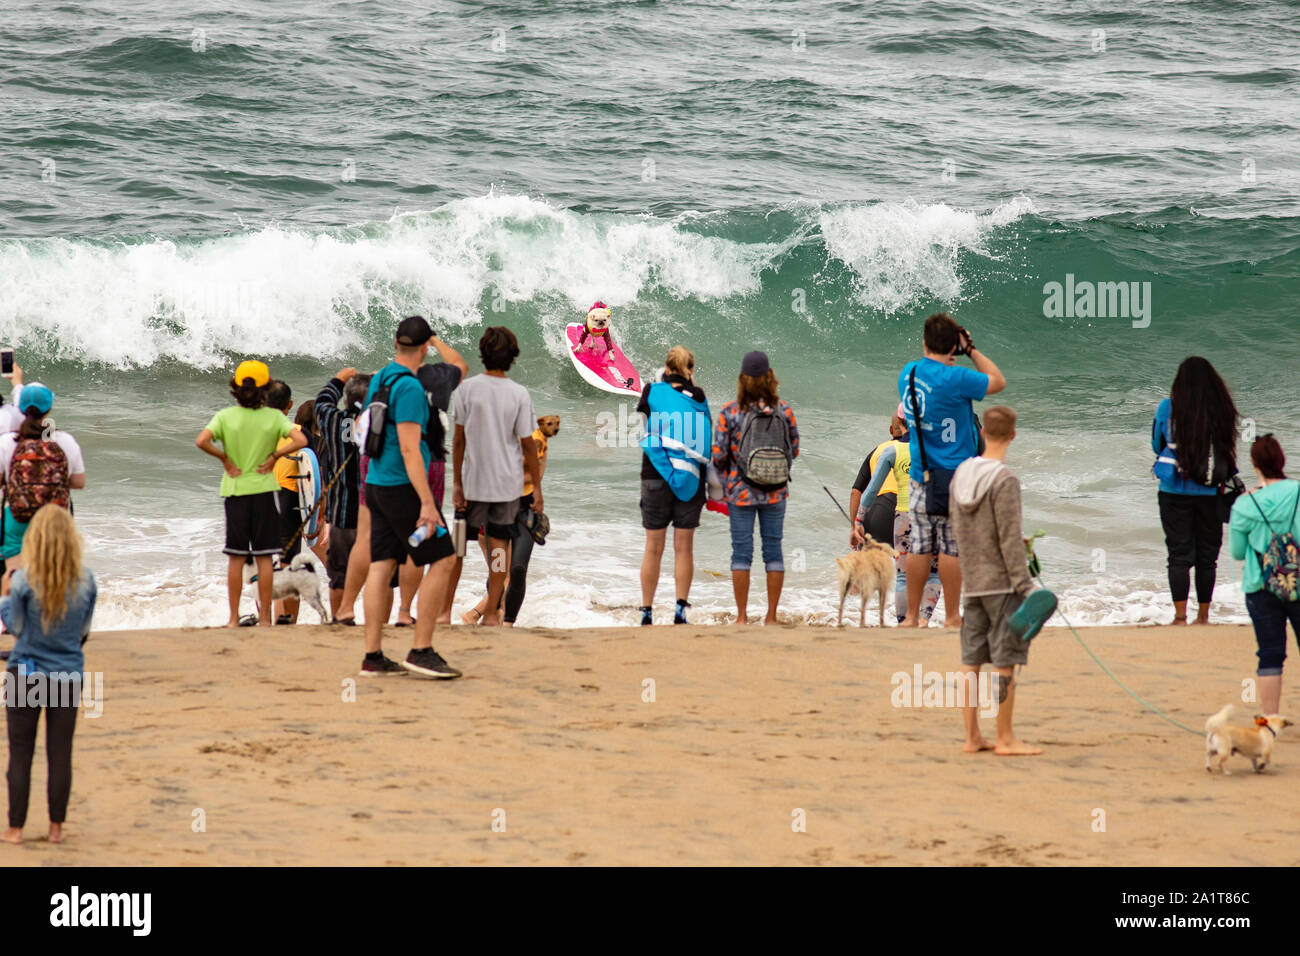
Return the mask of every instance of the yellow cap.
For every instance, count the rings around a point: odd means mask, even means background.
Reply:
[[[251,378],[256,386],[263,387],[269,383],[270,379],[268,366],[264,362],[253,360],[246,360],[239,365],[234,376],[236,386],[242,385],[245,379]]]

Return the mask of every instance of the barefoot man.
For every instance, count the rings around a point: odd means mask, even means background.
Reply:
[[[1008,620],[1034,588],[1028,569],[1026,547],[1021,528],[1021,496],[1019,480],[1005,463],[1007,450],[1015,435],[1016,413],[1006,405],[988,408],[984,420],[985,453],[958,466],[952,480],[950,512],[956,534],[965,589],[961,639],[963,681],[967,704],[963,708],[966,753],[992,749],[999,755],[1034,755],[1043,751],[1018,739],[1012,729],[1016,667],[1027,662],[1028,644],[1009,630]],[[996,671],[997,729],[995,741],[991,746],[981,734],[978,721],[978,676],[982,664],[991,664]]]

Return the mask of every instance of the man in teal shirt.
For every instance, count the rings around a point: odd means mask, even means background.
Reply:
[[[383,388],[389,389],[382,451],[368,462],[365,495],[371,518],[370,550],[371,562],[365,589],[365,654],[360,676],[389,676],[409,671],[436,678],[453,678],[461,676],[432,648],[433,625],[445,598],[455,551],[427,479],[431,454],[424,437],[429,415],[434,413],[416,374],[427,354],[434,333],[425,319],[412,315],[397,326],[395,359],[373,376],[365,401],[364,416]],[[388,592],[395,568],[409,556],[418,567],[431,566],[420,584],[413,647],[403,665],[386,658],[381,649]],[[418,527],[425,527],[428,537],[417,547],[411,548],[407,540]]]

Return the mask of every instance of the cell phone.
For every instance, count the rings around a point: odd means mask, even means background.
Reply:
[[[14,371],[14,350],[11,348],[0,348],[0,374],[5,378],[11,378]]]

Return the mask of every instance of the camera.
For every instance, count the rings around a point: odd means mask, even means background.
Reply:
[[[973,340],[969,333],[964,327],[958,326],[959,338],[958,344],[954,353],[957,356],[969,355],[973,348]]]

